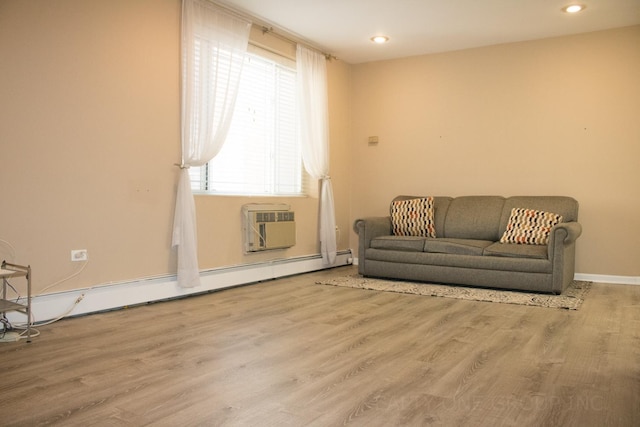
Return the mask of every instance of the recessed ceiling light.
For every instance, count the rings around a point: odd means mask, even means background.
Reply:
[[[585,6],[583,5],[577,4],[573,4],[567,6],[562,9],[564,12],[571,13],[576,13],[581,11],[585,9]]]
[[[389,38],[386,36],[378,35],[380,36],[375,36],[370,39],[373,42],[379,44],[383,44],[389,41]]]

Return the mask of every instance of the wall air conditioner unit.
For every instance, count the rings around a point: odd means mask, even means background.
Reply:
[[[266,250],[287,248],[296,245],[295,213],[290,210],[290,206],[285,204],[249,204],[243,206],[243,221],[244,249],[245,253],[257,252]]]

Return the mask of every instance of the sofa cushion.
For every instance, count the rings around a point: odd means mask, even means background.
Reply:
[[[407,251],[412,251],[423,252],[424,246],[425,238],[416,236],[381,236],[371,240],[371,248]]]
[[[514,272],[551,273],[553,263],[548,259],[542,259],[523,257],[461,255],[425,252],[409,252],[368,248],[364,254],[367,261],[381,261],[392,267],[392,263],[401,263],[401,269],[409,269],[411,264],[420,264],[428,268],[432,267],[438,269],[460,268],[465,269],[497,270],[507,274]],[[424,278],[428,281],[432,279]]]
[[[453,199],[449,206],[445,220],[444,235],[437,237],[498,241],[500,237],[499,230],[499,226],[505,199],[500,196],[464,196]]]
[[[399,236],[412,236],[435,237],[433,201],[433,197],[425,197],[421,198],[393,201],[392,206],[391,217],[393,234]]]
[[[484,255],[521,258],[548,259],[548,251],[547,246],[539,245],[528,245],[496,242],[484,249]]]
[[[540,245],[544,245],[548,244],[549,236],[551,230],[554,226],[563,221],[562,216],[557,214],[538,210],[523,208],[512,208],[506,229],[500,239],[500,243],[508,243]]]
[[[483,255],[483,250],[495,242],[490,241],[465,239],[457,239],[439,238],[435,239],[427,238],[424,243],[424,250],[427,252],[442,253],[466,255]]]

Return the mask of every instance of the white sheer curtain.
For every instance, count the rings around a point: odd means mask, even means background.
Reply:
[[[197,249],[197,232],[195,207],[188,170],[192,166],[201,166],[217,155],[223,145],[232,117],[243,62],[247,47],[251,23],[224,12],[207,0],[182,0],[182,63],[181,134],[182,154],[181,170],[177,192],[172,245],[177,248],[177,274],[179,287],[194,287],[200,284]]]
[[[305,168],[312,178],[321,180],[319,224],[319,237],[323,262],[326,266],[335,264],[337,247],[336,243],[335,214],[333,191],[329,171],[328,118],[327,82],[326,73],[326,59],[323,55],[298,44],[296,57],[297,65],[298,93],[300,116],[300,133],[302,149],[302,155]]]

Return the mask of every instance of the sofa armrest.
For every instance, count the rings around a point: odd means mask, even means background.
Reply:
[[[567,222],[565,223],[561,223],[555,226],[552,231],[552,239],[562,238],[563,244],[567,245],[575,242],[582,232],[582,227],[580,223],[576,222]]]
[[[574,244],[577,239],[581,234],[582,228],[580,224],[576,222],[568,222],[564,223],[561,223],[554,226],[550,233],[548,245],[548,258],[553,261],[554,257],[558,255],[558,251],[563,251],[568,246]]]
[[[575,259],[575,242],[582,232],[581,224],[577,222],[569,222],[556,225],[551,231],[548,246],[548,256],[553,265],[553,277],[552,292],[556,294],[562,293],[568,284],[574,279]]]
[[[358,258],[359,274],[365,274],[365,250],[370,247],[371,240],[379,236],[392,235],[392,227],[390,217],[368,217],[370,218],[357,219],[354,223],[354,231],[359,235]]]
[[[367,240],[368,244],[372,238],[392,234],[392,230],[390,217],[367,217],[369,218],[357,219],[354,223],[354,230],[361,238],[363,237]]]

